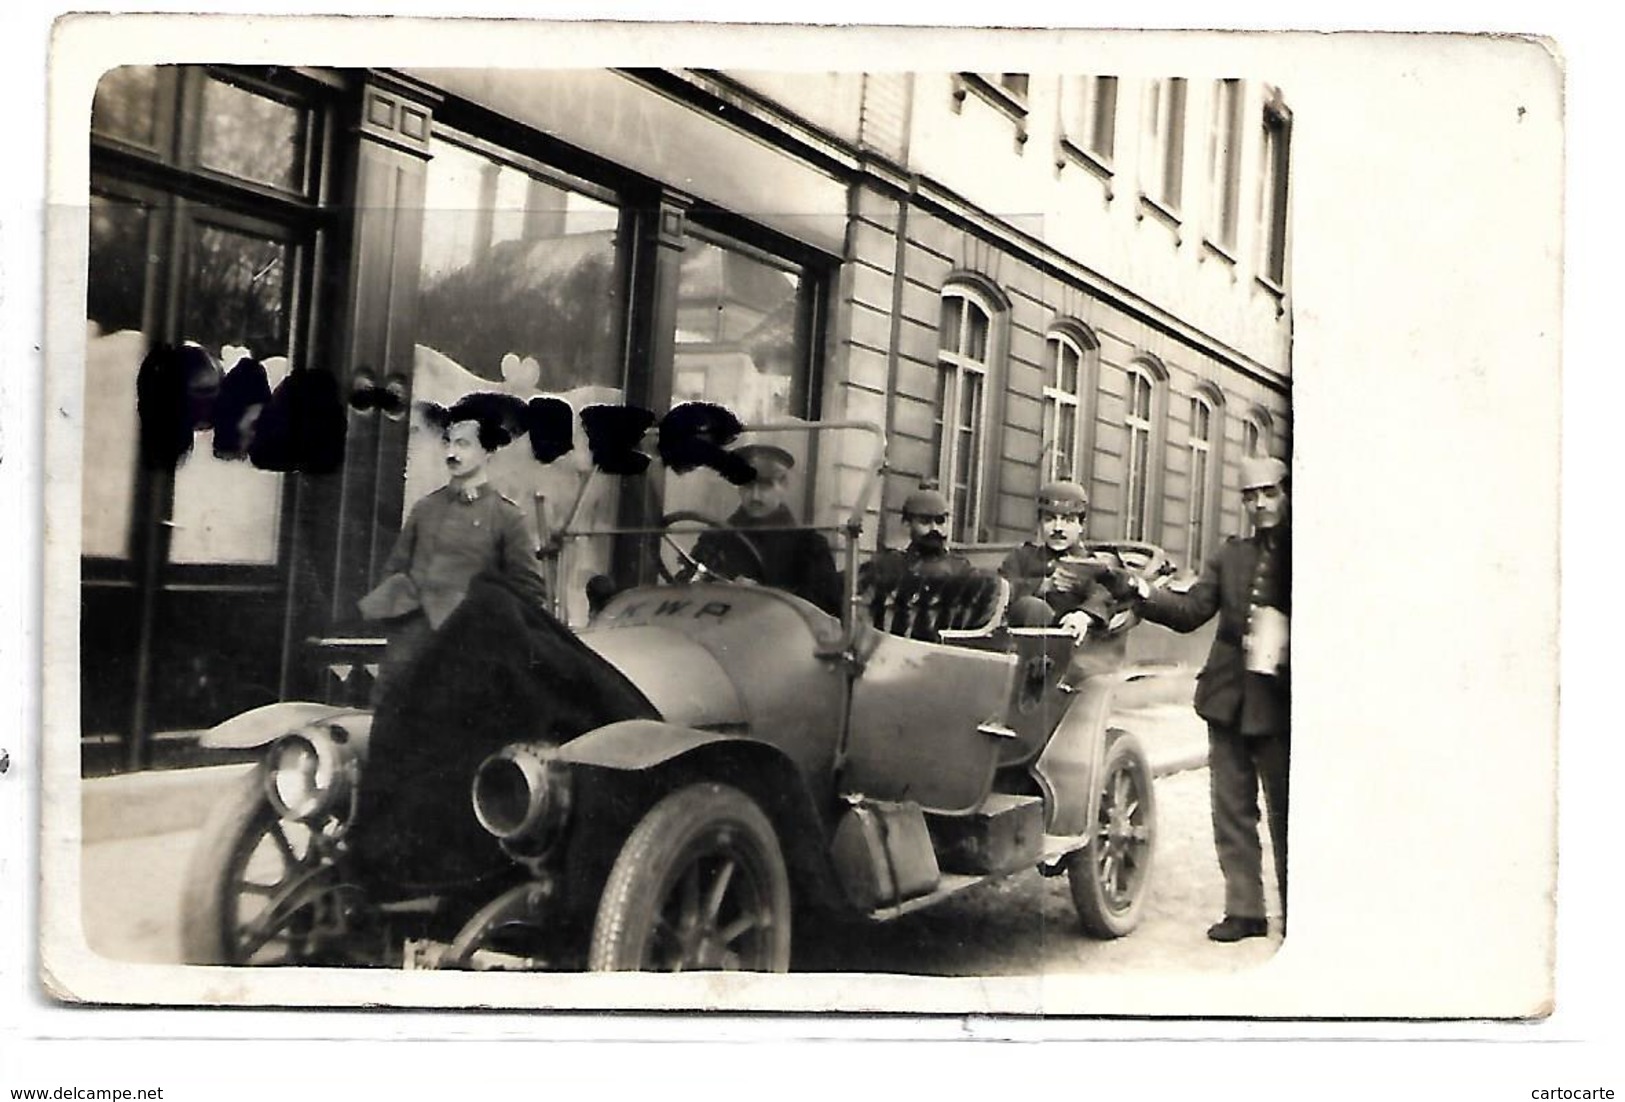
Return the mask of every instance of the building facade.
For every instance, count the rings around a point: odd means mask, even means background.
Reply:
[[[1235,469],[1248,451],[1288,455],[1291,441],[1290,110],[1280,90],[1260,81],[1005,73],[796,74],[759,72],[248,69],[191,66],[118,68],[102,79],[93,108],[86,364],[81,656],[83,733],[132,768],[148,762],[155,737],[213,723],[243,707],[324,690],[310,640],[345,636],[411,502],[439,482],[438,444],[402,407],[488,388],[666,410],[683,400],[717,401],[747,421],[864,420],[885,428],[887,471],[863,546],[900,542],[896,505],[923,478],[942,483],[960,542],[1018,542],[1031,530],[1037,486],[1053,477],[1075,477],[1091,489],[1091,537],[1148,539],[1193,564],[1243,524]],[[348,406],[343,462],[333,474],[272,473],[200,444],[171,472],[137,462],[136,377],[147,348],[193,341],[226,369],[245,356],[263,363],[271,387],[296,371],[329,372],[342,394],[390,392],[396,405]],[[545,467],[516,447],[498,453],[496,477],[546,530],[564,525],[587,469],[580,449]],[[575,518],[639,523],[685,502],[680,487],[660,477],[603,485]],[[818,476],[802,511],[831,524],[861,483],[861,450],[837,445],[803,457]],[[581,616],[583,579],[599,571],[634,576],[648,564],[618,545],[585,541],[559,564],[566,613]]]

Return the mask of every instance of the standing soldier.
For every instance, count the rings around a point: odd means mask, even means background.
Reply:
[[[372,693],[375,705],[463,599],[475,575],[492,568],[540,584],[534,549],[519,504],[496,490],[486,469],[493,452],[511,442],[517,429],[517,413],[503,395],[475,393],[460,400],[446,411],[433,406],[428,414],[442,423],[448,484],[424,496],[413,507],[386,562],[381,582],[357,604],[365,619],[383,621],[388,645]]]
[[[1255,528],[1251,538],[1231,538],[1210,557],[1199,580],[1184,594],[1137,584],[1144,618],[1182,632],[1194,631],[1217,614],[1220,620],[1208,658],[1197,680],[1194,709],[1208,723],[1212,818],[1216,849],[1225,884],[1225,917],[1208,930],[1208,937],[1222,943],[1266,935],[1268,928],[1262,884],[1258,794],[1261,784],[1267,811],[1284,929],[1287,893],[1287,823],[1290,737],[1288,628],[1291,602],[1291,534],[1286,464],[1275,457],[1250,457],[1241,461],[1242,500]]]

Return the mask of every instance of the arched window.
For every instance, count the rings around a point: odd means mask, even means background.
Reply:
[[[1273,452],[1273,422],[1269,413],[1261,408],[1254,407],[1248,414],[1244,422],[1243,437],[1243,454],[1249,457],[1270,456]]]
[[[938,376],[932,443],[933,466],[952,506],[953,538],[962,542],[975,541],[980,527],[981,500],[985,481],[986,402],[991,356],[994,312],[986,298],[966,285],[951,285],[942,292],[939,335]]]
[[[1151,515],[1154,507],[1153,487],[1158,473],[1158,428],[1157,424],[1162,377],[1150,363],[1142,361],[1132,364],[1128,370],[1124,424],[1126,429],[1124,495],[1124,539],[1147,540],[1152,527]]]
[[[1046,358],[1047,376],[1044,388],[1043,457],[1043,475],[1045,479],[1083,479],[1086,456],[1088,410],[1083,396],[1092,392],[1096,344],[1087,333],[1072,326],[1054,328],[1046,337]]]

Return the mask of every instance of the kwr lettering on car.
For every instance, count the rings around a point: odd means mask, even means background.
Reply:
[[[663,600],[651,610],[647,602],[632,604],[619,611],[613,618],[620,621],[657,616],[683,616],[694,603],[684,599],[673,600]],[[694,620],[709,617],[720,619],[726,617],[731,610],[731,603],[719,601],[709,601],[695,607],[691,615]]]

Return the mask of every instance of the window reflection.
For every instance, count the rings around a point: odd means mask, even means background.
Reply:
[[[158,83],[158,69],[153,66],[124,66],[110,71],[102,77],[95,92],[92,109],[92,129],[97,133],[150,148],[155,144],[155,100]]]
[[[411,396],[414,401],[449,405],[473,390],[503,390],[526,398],[543,395],[563,397],[577,411],[590,404],[623,402],[621,347],[621,278],[618,265],[619,209],[549,178],[441,138],[433,139],[427,179]],[[496,452],[489,469],[497,488],[521,504],[534,536],[543,523],[552,532],[564,527],[591,463],[578,425],[576,450],[551,464],[539,464],[523,440]],[[585,579],[609,571],[609,541],[568,543],[560,567],[559,587],[568,619],[585,621]],[[405,502],[407,507],[446,480],[438,433],[414,421],[408,453]],[[577,519],[578,527],[608,527],[616,520],[617,479],[596,479]]]
[[[287,279],[290,249],[283,243],[244,232],[211,225],[200,225],[194,238],[190,279],[186,289],[186,317],[183,335],[217,354],[227,344],[248,346],[259,359],[287,353]]]
[[[151,209],[140,203],[93,195],[90,204],[89,270],[85,374],[82,495],[84,556],[127,559],[137,458],[136,378],[147,340],[142,330]]]
[[[301,190],[306,139],[306,111],[212,78],[204,82],[198,160],[204,167],[286,190]]]

